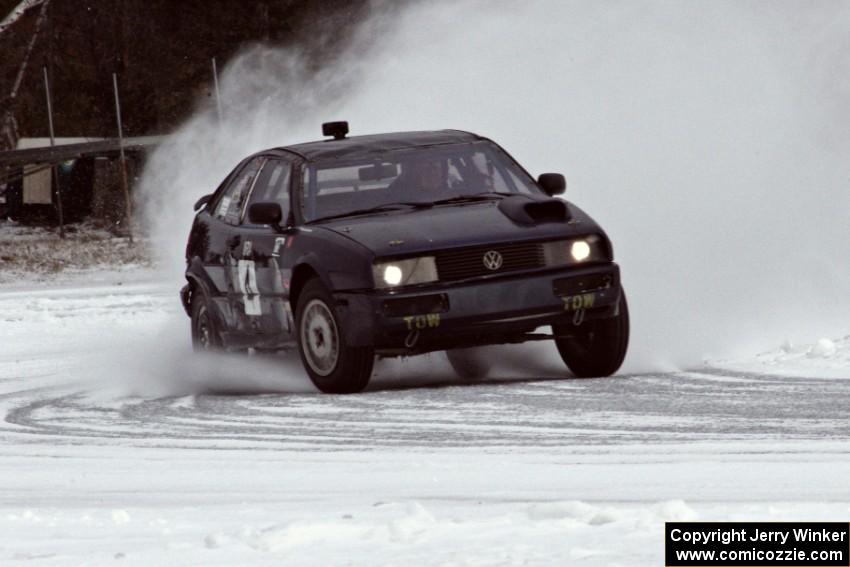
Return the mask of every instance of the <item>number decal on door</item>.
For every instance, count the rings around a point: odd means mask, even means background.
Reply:
[[[260,296],[257,284],[256,275],[255,262],[244,258],[252,255],[252,242],[246,241],[243,246],[243,259],[239,260],[237,265],[238,279],[238,287],[243,296],[244,307],[246,315],[261,315],[261,311]]]

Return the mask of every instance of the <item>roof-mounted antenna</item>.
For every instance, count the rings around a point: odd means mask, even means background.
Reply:
[[[322,134],[325,136],[332,136],[336,140],[345,139],[345,135],[349,133],[349,126],[347,121],[337,121],[333,122],[327,122],[322,124]]]

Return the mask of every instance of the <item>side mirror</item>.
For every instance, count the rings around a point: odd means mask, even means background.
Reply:
[[[279,223],[282,221],[282,211],[280,205],[274,202],[261,202],[250,205],[248,211],[248,219],[251,224],[264,225],[270,225],[279,231],[283,230]]]
[[[564,193],[566,189],[566,181],[564,175],[557,173],[544,173],[539,176],[537,182],[543,191],[550,196],[560,195]]]
[[[213,198],[213,194],[205,195],[196,201],[193,207],[195,212],[198,212],[202,208]]]

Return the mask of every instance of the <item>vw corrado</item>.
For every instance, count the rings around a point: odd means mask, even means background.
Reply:
[[[477,346],[552,339],[566,365],[577,377],[607,376],[619,369],[627,350],[629,327],[627,306],[610,241],[601,228],[576,205],[553,197],[565,191],[563,175],[544,173],[536,181],[496,143],[474,134],[450,130],[346,137],[348,124],[324,123],[322,132],[331,139],[272,149],[249,156],[234,169],[213,194],[200,198],[186,251],[188,285],[180,293],[191,322],[192,341],[196,350],[277,350],[296,345],[310,379],[324,392],[345,393],[361,391],[368,383],[376,356],[402,356],[445,350],[457,374],[470,379],[484,377],[490,365]]]

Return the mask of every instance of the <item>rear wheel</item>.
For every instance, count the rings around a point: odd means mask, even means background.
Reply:
[[[621,292],[618,313],[615,317],[586,321],[578,326],[569,324],[553,326],[556,346],[564,362],[577,377],[603,377],[612,375],[619,369],[626,355],[629,338],[629,316],[625,293]]]
[[[370,379],[374,361],[373,349],[366,347],[351,347],[345,344],[345,334],[334,308],[333,298],[318,278],[313,278],[305,284],[298,299],[296,314],[299,350],[304,367],[316,387],[326,393],[354,393],[364,390]]]
[[[206,352],[218,350],[222,348],[221,341],[211,316],[209,302],[204,293],[196,289],[192,295],[191,332],[192,344],[194,352]]]
[[[463,349],[454,349],[445,351],[447,358],[456,374],[461,378],[467,381],[478,381],[486,378],[492,366],[492,362],[486,355],[486,351],[481,348],[467,348]]]

